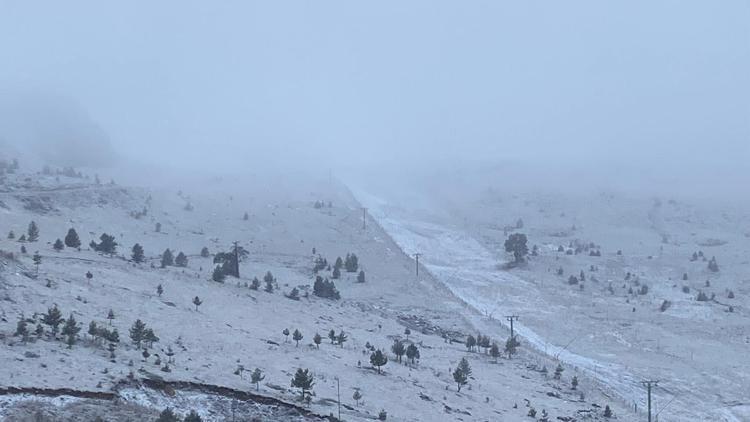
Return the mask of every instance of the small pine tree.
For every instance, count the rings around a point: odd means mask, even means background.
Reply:
[[[341,348],[343,348],[344,344],[348,339],[348,338],[345,332],[342,329],[336,338],[336,342],[340,345]]]
[[[474,346],[476,346],[477,342],[475,338],[471,335],[469,335],[466,340],[465,344],[468,350],[471,351],[472,351]]]
[[[258,290],[260,286],[260,282],[258,278],[256,277],[254,277],[250,285],[250,289],[258,291],[256,290]]]
[[[198,307],[203,303],[199,297],[197,295],[193,300],[192,302],[195,306],[195,310],[198,311]]]
[[[146,325],[138,318],[130,329],[130,337],[132,341],[137,347],[137,349],[140,349],[142,343],[146,338]]]
[[[133,262],[138,263],[143,263],[145,258],[144,254],[144,250],[142,246],[137,243],[132,247],[132,251],[131,255]]]
[[[176,266],[179,267],[187,267],[188,263],[188,259],[186,255],[182,252],[179,252],[177,256],[174,261]]]
[[[511,337],[509,337],[505,345],[505,350],[508,354],[510,360],[513,354],[515,354],[519,345],[519,343],[515,336]]]
[[[171,408],[166,408],[161,412],[159,416],[156,420],[156,422],[180,422],[180,420],[178,416],[173,412]]]
[[[340,271],[341,270],[337,267],[334,267],[332,274],[332,279],[339,279],[341,274]]]
[[[353,394],[352,397],[355,401],[356,406],[359,406],[359,402],[362,398],[363,397],[359,389],[356,389]]]
[[[290,333],[289,329],[287,328],[285,328],[282,332],[282,333],[285,337],[285,343],[288,342],[288,337]]]
[[[114,318],[115,320],[115,315],[113,310],[111,308],[108,312],[107,319],[109,320],[109,324],[111,327],[112,321]]]
[[[360,283],[364,283],[365,281],[365,272],[362,270],[361,269],[357,277],[357,282]]]
[[[497,361],[497,360],[500,355],[500,351],[498,346],[496,343],[492,343],[492,345],[490,349],[490,354],[493,358],[496,363]]]
[[[79,237],[75,229],[74,228],[70,228],[64,240],[67,247],[78,249],[81,246],[81,242]]]
[[[412,343],[406,349],[406,355],[407,357],[411,362],[413,365],[415,362],[415,360],[420,358],[420,354],[419,350],[416,345]]]
[[[29,336],[29,332],[27,323],[25,319],[21,318],[17,323],[17,326],[16,331],[14,335],[17,336],[21,336],[24,343],[28,341]]]
[[[61,239],[58,238],[55,242],[53,246],[54,249],[59,252],[60,251],[64,249],[64,245]]]
[[[452,374],[454,381],[457,385],[458,392],[460,392],[461,388],[468,383],[469,374],[463,371],[460,363],[459,366],[454,370]],[[461,363],[466,362],[467,366],[468,364],[465,358],[462,358]]]
[[[572,380],[571,381],[571,388],[572,390],[576,390],[578,385],[578,380],[577,376],[573,376]]]
[[[14,231],[10,230],[8,234],[7,239],[11,240],[15,239],[15,235]]]
[[[319,349],[319,347],[322,341],[322,338],[319,333],[316,333],[313,338],[313,341],[317,348]]]
[[[558,364],[555,370],[553,377],[556,380],[560,380],[563,372],[564,372],[564,368],[559,364]]]
[[[52,327],[52,331],[53,335],[57,334],[59,326],[62,323],[63,319],[62,315],[56,304],[53,307],[48,309],[47,313],[43,316],[42,321],[43,323]]]
[[[163,285],[159,284],[156,290],[159,297],[161,297],[164,291],[162,286]]]
[[[609,405],[606,405],[604,411],[603,416],[606,418],[611,418],[613,415],[613,413]]]
[[[255,384],[256,386],[256,391],[260,390],[259,389],[259,384],[265,377],[262,372],[259,368],[255,368],[251,375],[251,383]]]
[[[378,375],[381,373],[381,367],[387,364],[388,360],[387,356],[379,349],[372,353],[370,357],[370,361],[373,366],[377,368]]]
[[[405,353],[406,352],[406,348],[403,343],[399,340],[397,338],[391,348],[391,349],[394,354],[397,358],[397,362],[401,363],[402,359],[402,357]]]
[[[298,347],[299,343],[299,341],[303,339],[303,337],[302,333],[297,329],[296,328],[292,335],[293,340],[296,342],[296,346],[294,347]]]
[[[383,409],[382,408],[378,415],[378,420],[381,421],[386,421],[387,419],[387,412]]]
[[[191,410],[189,414],[184,418],[183,422],[202,422],[202,418],[193,410]]]
[[[212,273],[212,277],[213,281],[223,283],[226,277],[226,276],[223,269],[221,265],[217,265],[214,269]]]
[[[64,326],[61,333],[62,335],[67,337],[67,342],[68,348],[72,348],[75,343],[78,332],[82,329],[78,325],[75,319],[71,313]]]
[[[337,338],[335,331],[333,329],[331,330],[330,330],[328,334],[328,338],[331,340],[331,344],[334,344]]]
[[[274,289],[274,279],[272,275],[269,270],[264,277],[264,279],[265,285],[264,290],[269,293],[273,293]]]
[[[27,232],[27,240],[30,242],[35,242],[38,240],[39,236],[39,229],[35,221],[31,221],[28,227]]]
[[[116,248],[119,244],[115,241],[115,237],[104,232],[100,237],[100,244],[93,241],[90,242],[90,247],[94,250],[101,253],[110,255],[114,255],[116,252]]]
[[[301,391],[301,396],[303,400],[308,391],[311,391],[314,385],[314,378],[312,373],[310,373],[308,369],[304,369],[299,368],[295,374],[291,381],[291,386],[295,388],[299,388]]]
[[[209,250],[207,247],[203,247],[200,253],[201,257],[206,258],[210,256]]]
[[[165,268],[168,266],[173,266],[174,264],[174,257],[170,249],[168,247],[163,253],[161,259],[161,268]]]

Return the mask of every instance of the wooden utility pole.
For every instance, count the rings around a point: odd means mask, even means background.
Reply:
[[[239,266],[239,251],[238,242],[234,241],[234,248],[235,268],[235,274],[238,279],[240,277]]]
[[[335,378],[337,382],[337,394],[338,414],[338,420],[341,421],[341,410],[340,391],[340,380],[338,376]]]
[[[651,398],[652,387],[658,386],[658,380],[648,380],[640,382],[647,388],[648,399],[647,397],[648,413],[648,422],[652,422],[652,396]]]
[[[416,253],[414,254],[416,261],[416,276],[418,279],[419,273],[419,259],[422,254],[420,253]]]
[[[512,338],[514,337],[514,320],[518,320],[519,316],[515,315],[509,315],[504,317],[510,322],[511,339]]]
[[[363,210],[362,225],[362,229],[364,230],[366,229],[366,225],[367,211],[368,208],[364,207],[361,209]]]

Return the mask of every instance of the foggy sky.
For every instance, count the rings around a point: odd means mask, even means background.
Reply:
[[[86,115],[84,132],[126,157],[158,162],[168,155],[170,163],[244,167],[306,164],[324,167],[442,162],[489,161],[511,159],[584,163],[635,163],[653,168],[700,164],[699,172],[738,168],[750,158],[750,1],[546,1],[385,1],[371,2],[129,1],[125,2],[0,0],[0,100],[11,107],[22,98],[63,98]]]

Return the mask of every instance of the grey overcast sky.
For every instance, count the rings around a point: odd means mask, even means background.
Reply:
[[[123,154],[150,159],[169,150],[176,161],[193,164],[198,160],[243,165],[285,159],[292,161],[406,162],[420,156],[423,160],[502,159],[509,157],[567,158],[602,161],[706,161],[718,166],[750,159],[750,2],[746,0],[698,1],[374,1],[62,1],[0,0],[0,91],[6,106],[25,102],[27,109],[74,108]]]

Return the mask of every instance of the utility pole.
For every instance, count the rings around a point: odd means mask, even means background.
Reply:
[[[238,279],[240,277],[239,268],[239,257],[238,242],[234,241],[234,248],[235,268],[235,274]]]
[[[337,382],[337,394],[338,414],[338,420],[341,421],[341,411],[340,392],[340,381],[338,376],[335,378]]]
[[[362,229],[365,230],[366,228],[366,224],[367,212],[368,208],[364,207],[361,209],[363,210],[362,225]]]
[[[518,320],[519,316],[515,315],[509,315],[504,317],[510,322],[511,339],[512,338],[514,337],[514,324],[513,326],[514,320]]]
[[[419,259],[422,254],[420,253],[416,253],[414,254],[416,261],[416,276],[418,279],[419,273]]]
[[[652,388],[658,386],[658,380],[647,380],[640,382],[647,388],[648,400],[647,398],[648,410],[648,422],[652,422],[652,400],[651,396]]]

